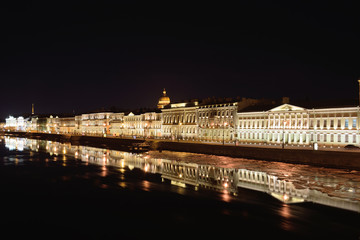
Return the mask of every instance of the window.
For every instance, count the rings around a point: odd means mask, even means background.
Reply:
[[[330,120],[330,127],[333,128],[334,126],[334,120]]]
[[[338,134],[338,142],[341,142],[341,134]]]
[[[341,120],[339,118],[337,127],[341,127]]]
[[[317,120],[317,127],[320,127],[320,120]]]
[[[327,127],[327,120],[324,120],[324,128]]]
[[[349,120],[347,119],[345,119],[345,128],[348,128],[349,126]]]
[[[353,119],[352,123],[352,127],[355,128],[356,128],[356,119]]]

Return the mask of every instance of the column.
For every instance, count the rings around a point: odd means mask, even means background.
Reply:
[[[310,142],[310,134],[308,133],[306,133],[306,144],[308,145]]]

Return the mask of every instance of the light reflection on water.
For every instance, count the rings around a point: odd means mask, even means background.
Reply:
[[[119,168],[120,181],[118,185],[123,188],[128,187],[124,176],[125,168],[130,170],[139,169],[146,173],[153,173],[160,174],[164,182],[169,182],[175,186],[185,188],[190,187],[196,190],[200,188],[216,190],[222,193],[221,197],[223,201],[227,202],[231,200],[232,195],[236,196],[239,187],[265,192],[285,203],[299,203],[305,201],[313,202],[360,212],[360,172],[337,169],[331,169],[301,165],[282,163],[250,160],[210,155],[163,151],[162,153],[152,152],[145,154],[138,154],[84,146],[75,146],[68,143],[63,143],[41,140],[5,137],[5,146],[10,150],[18,150],[45,151],[54,157],[54,161],[61,159],[65,168],[69,157],[80,159],[86,164],[96,164],[101,166],[100,176],[105,177],[109,175],[108,166]],[[143,180],[140,187],[146,191],[151,191],[151,182]],[[279,215],[287,216],[289,212],[286,204]],[[17,165],[20,160],[16,157],[7,159]],[[103,184],[101,188],[107,188],[107,184]],[[177,191],[181,193],[181,188]]]

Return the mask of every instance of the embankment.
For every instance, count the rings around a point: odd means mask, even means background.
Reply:
[[[113,149],[113,150],[128,151],[130,146],[134,143],[139,143],[144,142],[144,140],[138,139],[124,139],[108,137],[92,136],[75,135],[63,134],[38,133],[25,132],[5,132],[0,134],[9,136],[26,138],[47,140],[61,142],[69,142],[74,145],[81,145]]]
[[[319,150],[289,149],[269,148],[236,146],[224,145],[216,145],[197,143],[159,141],[155,141],[152,145],[156,145],[152,148],[165,150],[197,153],[228,156],[242,158],[262,160],[301,164],[305,164],[324,167],[352,169],[360,170],[360,152],[328,151]]]
[[[261,160],[274,161],[298,164],[305,164],[324,167],[337,168],[343,168],[353,170],[360,170],[360,152],[333,151],[294,149],[288,149],[268,148],[221,145],[216,145],[200,143],[177,142],[162,140],[146,140],[150,145],[152,150],[163,150],[198,153],[215,155],[219,155],[242,158]],[[42,139],[55,141],[66,142],[76,145],[83,145],[106,148],[117,150],[128,150],[130,145],[134,143],[144,142],[144,140],[138,139],[126,139],[107,137],[108,138],[92,136],[70,135],[35,133],[14,132],[12,133],[4,133],[7,135],[21,137]]]

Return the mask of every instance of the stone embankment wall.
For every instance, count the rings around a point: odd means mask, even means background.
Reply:
[[[64,142],[69,142],[75,145],[83,145],[96,147],[103,148],[109,148],[109,149],[125,151],[129,150],[129,146],[130,146],[134,143],[139,143],[144,142],[144,140],[138,139],[123,139],[108,137],[92,136],[74,135],[60,134],[38,133],[16,132],[6,132],[1,134],[12,136],[15,137],[19,137],[35,139],[40,139],[53,141]]]
[[[317,150],[291,149],[268,148],[254,147],[231,146],[227,145],[218,145],[195,143],[174,142],[162,141],[154,141],[152,144],[153,148],[160,150],[164,150],[188,152],[228,156],[242,158],[262,160],[301,164],[305,164],[325,167],[355,169],[360,170],[360,152],[330,151]]]
[[[152,150],[163,150],[198,153],[215,155],[219,155],[242,158],[261,160],[282,162],[300,164],[305,164],[324,167],[339,168],[344,168],[352,170],[360,170],[360,152],[333,151],[294,149],[287,149],[269,148],[236,146],[181,142],[177,142],[158,140],[146,140],[150,145]],[[141,139],[123,139],[110,137],[106,138],[93,136],[50,134],[40,133],[4,133],[13,136],[41,139],[64,142],[69,142],[76,145],[83,145],[106,148],[117,150],[128,150],[130,145],[134,143],[145,142]]]

